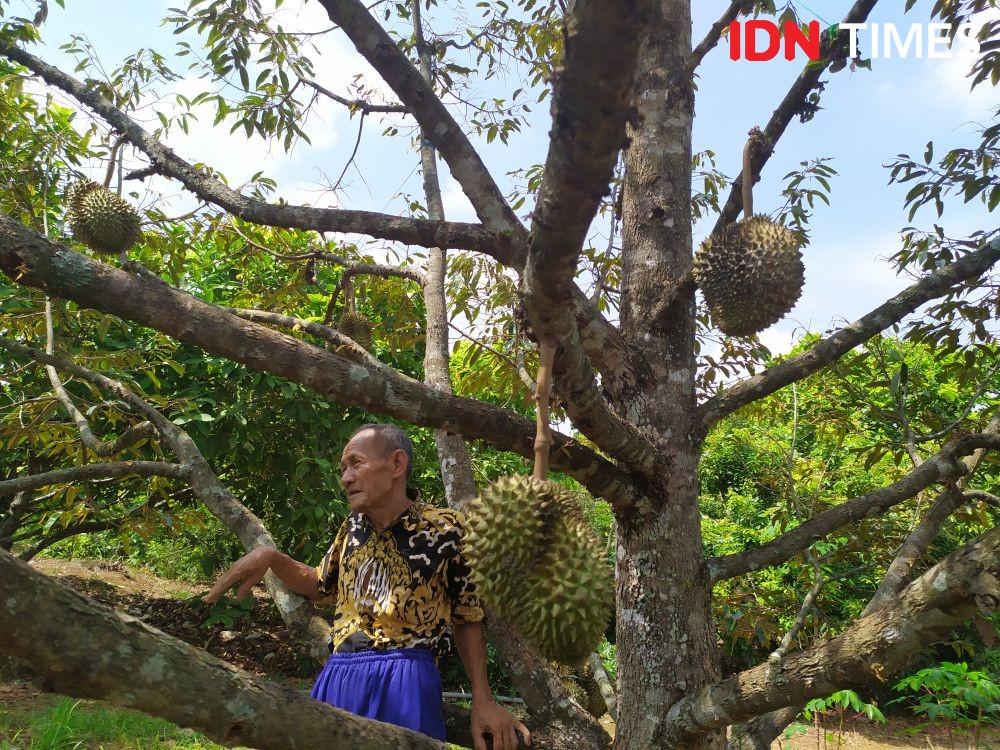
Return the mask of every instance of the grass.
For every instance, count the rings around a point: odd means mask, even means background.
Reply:
[[[171,750],[183,748],[187,750],[221,750],[221,746],[190,730],[183,730],[162,719],[151,717],[135,711],[110,707],[98,702],[77,700],[62,697],[55,704],[40,710],[18,711],[0,710],[0,750]]]

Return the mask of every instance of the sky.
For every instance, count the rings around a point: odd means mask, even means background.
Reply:
[[[937,154],[957,145],[974,145],[976,124],[984,124],[1000,101],[998,90],[982,85],[970,94],[966,75],[971,58],[962,52],[949,59],[874,59],[873,69],[827,75],[821,110],[809,123],[791,122],[754,191],[755,210],[766,212],[781,206],[781,177],[807,160],[827,155],[839,174],[832,181],[831,207],[818,204],[811,223],[812,243],[805,249],[806,283],[802,297],[790,314],[761,335],[775,352],[786,351],[803,330],[822,331],[857,318],[912,282],[897,276],[885,259],[899,247],[899,230],[909,223],[902,205],[907,186],[889,186],[885,163],[901,152],[919,156],[931,139]],[[340,105],[324,102],[307,128],[312,145],[301,144],[291,154],[223,127],[211,128],[208,114],[189,134],[173,133],[167,141],[182,157],[217,167],[236,185],[262,169],[279,182],[279,196],[291,202],[325,206],[338,205],[332,194],[316,189],[324,174],[332,182],[345,166],[357,137],[357,124]],[[729,60],[725,41],[709,54],[700,68],[694,134],[694,151],[713,149],[722,172],[735,177],[747,131],[754,125],[763,125],[803,66],[802,60],[755,63]],[[168,8],[185,0],[67,0],[65,11],[52,2],[41,45],[33,51],[50,62],[72,70],[68,57],[58,47],[73,34],[86,34],[104,60],[114,64],[141,46],[169,52],[178,39],[158,23]],[[367,123],[354,167],[347,170],[342,206],[402,214],[407,211],[403,195],[422,196],[417,156],[407,138],[380,138],[384,125],[404,122],[399,117]],[[472,138],[504,191],[510,187],[509,170],[544,162],[549,120],[545,103],[533,112],[531,125],[505,145]],[[342,94],[357,74],[390,99],[391,93],[341,33],[323,38],[316,80]],[[951,237],[997,225],[982,203],[951,200],[942,223]],[[878,23],[894,22],[901,27],[929,21],[930,0],[921,0],[904,16],[902,0],[882,0],[869,20]],[[315,1],[287,0],[282,11],[286,28],[319,29],[331,24]],[[442,163],[443,195],[448,220],[475,221],[471,206]],[[808,6],[795,3],[801,18],[829,23],[840,19],[852,3],[848,0],[810,0]],[[728,5],[730,0],[698,0],[694,3],[693,38],[696,43]],[[477,83],[477,91],[499,96],[521,84],[510,78]],[[178,212],[194,203],[175,185],[161,184],[165,193],[177,196],[172,205]],[[455,18],[439,11],[426,19],[434,31],[447,31]],[[175,90],[187,94],[203,89],[205,83],[191,76],[174,84]],[[937,217],[929,206],[916,215],[913,225],[929,229]],[[712,225],[703,223],[695,227],[696,238],[701,239]],[[606,233],[595,223],[594,234]]]

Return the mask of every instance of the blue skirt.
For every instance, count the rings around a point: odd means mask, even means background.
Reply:
[[[353,653],[332,653],[311,690],[311,697],[361,716],[409,728],[443,741],[445,736],[441,679],[432,653],[424,649],[395,649],[383,651],[365,651]]]

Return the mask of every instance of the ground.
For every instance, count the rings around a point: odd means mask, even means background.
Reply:
[[[306,690],[319,666],[299,657],[287,645],[283,624],[265,594],[257,591],[249,609],[230,605],[205,606],[198,597],[206,588],[160,578],[140,569],[128,569],[120,564],[81,560],[68,561],[37,558],[31,565],[93,598],[139,618],[160,629],[247,670]],[[220,747],[196,733],[134,711],[124,711],[101,701],[80,701],[51,694],[16,665],[0,663],[0,750],[215,750]],[[841,734],[835,722],[819,733],[815,729],[773,746],[785,750],[878,750],[966,748],[967,742],[957,735],[953,746],[946,730],[915,730],[913,723],[892,718],[887,726],[876,726],[863,719],[848,719]],[[1000,746],[1000,734],[980,738],[980,747]]]

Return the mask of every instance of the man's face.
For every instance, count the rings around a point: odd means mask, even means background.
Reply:
[[[406,463],[405,453],[401,451],[389,452],[377,434],[370,430],[365,430],[352,438],[344,448],[341,461],[341,480],[347,494],[349,505],[353,511],[362,513],[378,507],[387,500],[395,483],[405,477]]]

